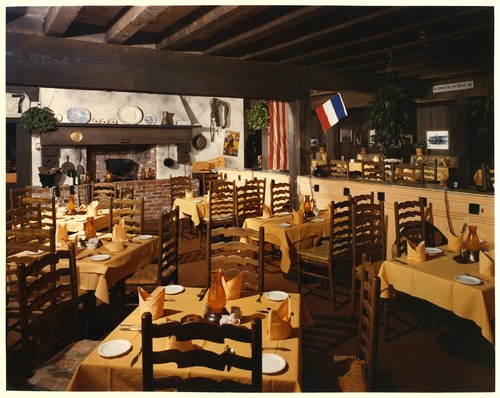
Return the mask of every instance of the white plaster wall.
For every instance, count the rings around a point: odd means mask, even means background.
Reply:
[[[40,88],[40,105],[48,107],[63,117],[62,123],[69,123],[66,112],[71,108],[75,107],[88,109],[91,115],[91,119],[114,119],[121,124],[116,112],[123,106],[130,105],[139,107],[143,112],[144,116],[150,114],[156,117],[156,124],[160,125],[164,110],[174,114],[174,121],[187,121],[193,124],[198,123],[200,127],[193,128],[193,137],[199,132],[207,138],[207,147],[200,152],[191,147],[191,161],[205,161],[222,156],[225,131],[241,132],[238,156],[225,156],[227,168],[244,169],[244,120],[243,99],[227,98],[218,98],[229,103],[230,110],[226,129],[220,129],[214,135],[214,142],[211,141],[210,127],[211,117],[210,101],[213,97],[184,97],[188,110],[184,105],[180,95],[164,95],[139,93],[60,89],[50,88]],[[157,150],[157,178],[160,179],[178,175],[191,175],[191,166],[177,164],[172,168],[168,168],[163,165],[163,160],[169,156],[177,161],[177,150],[175,145],[158,145]],[[39,184],[38,167],[42,164],[39,146],[40,140],[39,136],[34,133],[32,141],[32,162],[33,166],[32,179],[33,186]],[[77,165],[79,161],[78,148],[69,146],[61,148],[59,165],[63,164],[69,155],[69,161]],[[82,150],[82,164],[86,165],[86,151]],[[143,120],[138,124],[145,125]],[[38,105],[32,102],[32,106]]]

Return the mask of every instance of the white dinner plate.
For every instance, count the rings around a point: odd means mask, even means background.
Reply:
[[[153,237],[153,235],[141,235],[138,237],[142,240],[146,240],[154,238]]]
[[[141,122],[143,118],[143,112],[139,107],[127,105],[120,108],[117,113],[118,118],[122,123],[129,124],[137,124]]]
[[[156,117],[153,115],[149,114],[144,117],[144,119],[145,123],[149,125],[154,125],[156,122]]]
[[[26,251],[26,254],[31,255],[35,255],[42,254],[43,252],[43,250],[40,250],[40,249],[36,251],[29,251],[31,250]]]
[[[274,374],[279,372],[283,370],[286,366],[286,362],[284,358],[278,355],[274,354],[262,354],[262,372],[265,374]]]
[[[481,284],[481,280],[475,277],[470,276],[466,275],[457,275],[455,278],[458,282],[469,285],[476,285]]]
[[[168,294],[173,295],[178,294],[184,291],[186,289],[181,285],[167,285],[165,288],[165,293]]]
[[[107,358],[111,358],[116,357],[123,354],[127,352],[132,348],[132,344],[128,340],[120,339],[112,340],[105,343],[98,347],[98,353],[103,357]]]
[[[317,217],[309,220],[311,221],[309,222],[316,223],[323,222],[326,220],[323,218]]]
[[[284,211],[286,212],[278,212],[274,214],[277,216],[284,216],[292,214],[289,212]]]
[[[202,201],[202,199],[193,199],[192,202],[195,203],[201,203]]]
[[[278,226],[278,227],[282,228],[286,228],[291,227],[291,224],[289,223],[281,223],[277,224]]]
[[[86,220],[86,218],[84,217],[78,217],[80,218],[75,218],[74,221],[79,222],[85,222]]]
[[[425,250],[426,254],[439,254],[443,253],[443,250],[438,248],[432,247],[426,247]]]
[[[74,107],[76,108],[71,108],[67,110],[67,119],[72,123],[83,123],[81,124],[88,123],[91,119],[90,111],[85,108]]]
[[[266,293],[266,296],[269,300],[274,301],[282,301],[286,298],[288,297],[288,293],[287,293],[283,291],[271,291]]]
[[[91,261],[102,261],[106,260],[110,258],[110,255],[108,254],[98,254],[90,257]]]

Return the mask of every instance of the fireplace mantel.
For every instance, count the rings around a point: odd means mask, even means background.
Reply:
[[[172,144],[190,144],[192,140],[192,126],[158,126],[136,125],[112,124],[80,124],[72,123],[70,124],[59,124],[56,131],[47,133],[41,135],[41,145],[74,146],[103,145],[132,145],[147,144],[151,145]]]

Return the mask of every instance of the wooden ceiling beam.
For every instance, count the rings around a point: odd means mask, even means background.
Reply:
[[[123,43],[132,36],[153,20],[167,8],[166,6],[134,6],[129,10],[106,32],[105,37],[106,42],[119,44]]]
[[[263,58],[261,57],[272,55],[281,51],[307,43],[321,38],[356,24],[360,24],[373,21],[379,18],[393,14],[395,12],[400,11],[405,7],[392,7],[379,11],[377,11],[359,18],[335,25],[325,29],[319,30],[309,34],[303,35],[297,38],[272,46],[266,47],[258,51],[253,52],[239,58],[243,59],[250,59]]]
[[[355,47],[361,45],[370,45],[370,43],[378,41],[382,39],[395,37],[409,31],[423,28],[429,25],[442,22],[451,18],[462,17],[477,10],[466,9],[429,19],[423,22],[419,21],[413,24],[404,25],[398,28],[384,31],[376,34],[368,35],[359,39],[351,41],[346,41],[336,45],[322,48],[318,50],[307,52],[303,52],[293,57],[290,57],[280,61],[283,63],[299,63],[303,60],[317,57],[327,53],[335,53],[341,50]]]
[[[45,35],[52,36],[62,37],[66,32],[71,24],[76,18],[78,14],[82,8],[81,6],[59,6],[55,7],[49,7],[47,14],[44,20],[43,29]]]
[[[258,26],[243,33],[230,38],[202,51],[203,54],[216,54],[219,50],[228,51],[236,47],[263,39],[283,30],[294,26],[306,20],[312,19],[321,7],[301,7],[301,8],[264,24]]]
[[[237,6],[218,6],[184,28],[172,34],[160,41],[156,46],[160,49],[174,49],[186,44],[193,40],[197,39],[199,35],[207,36],[209,34],[216,32],[220,29],[220,24],[228,23],[223,20],[240,7]]]

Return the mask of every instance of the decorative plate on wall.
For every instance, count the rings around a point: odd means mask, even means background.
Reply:
[[[84,137],[82,132],[78,130],[74,130],[69,133],[69,137],[72,142],[77,143],[81,142],[82,141]]]
[[[67,119],[72,123],[88,123],[91,119],[90,111],[84,108],[70,108],[67,112]]]
[[[117,112],[118,119],[125,124],[137,124],[141,122],[143,118],[143,112],[139,107],[127,105],[120,108]]]
[[[154,125],[156,122],[156,117],[153,115],[149,114],[144,117],[144,119],[145,123],[149,125]]]

